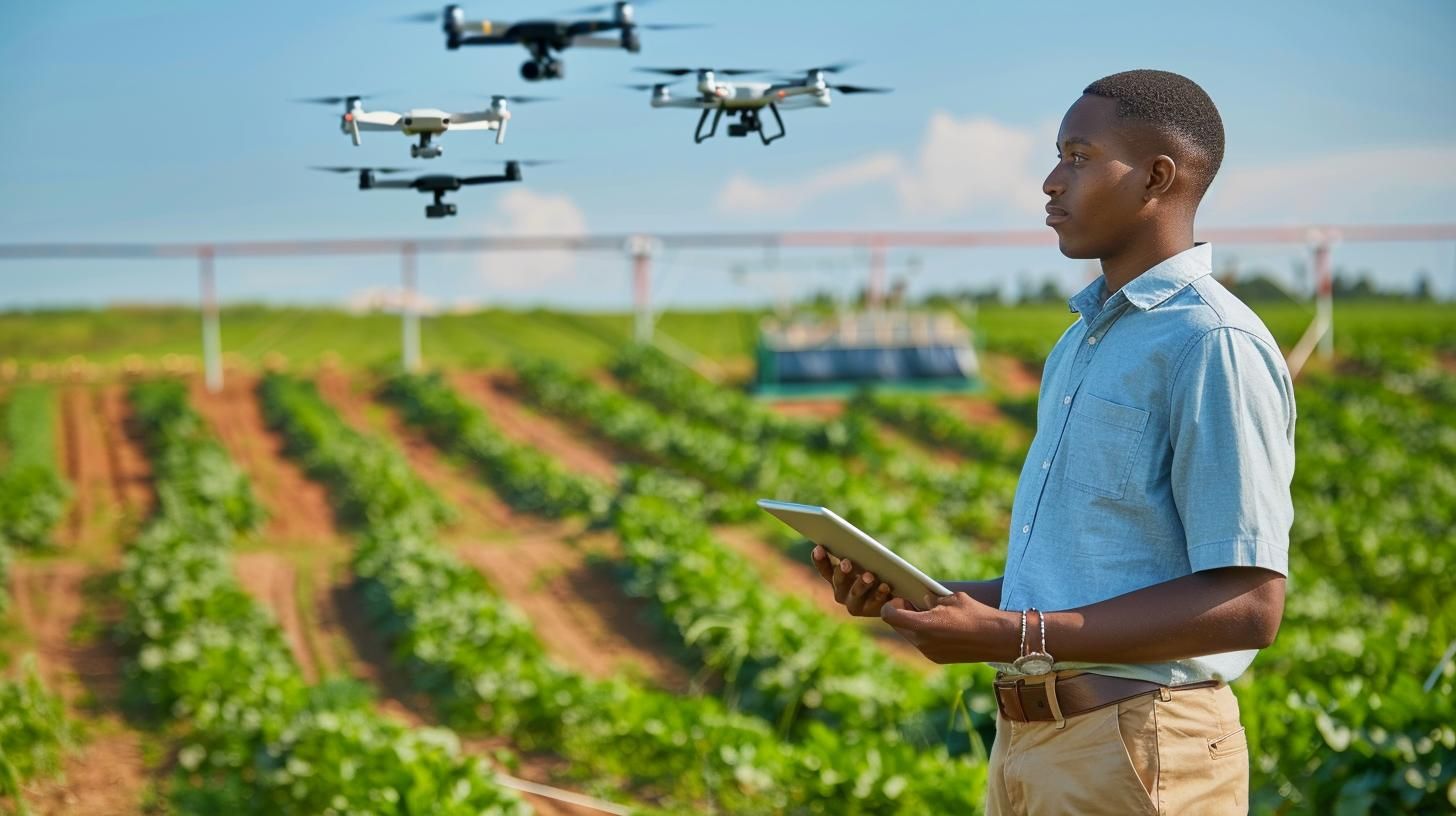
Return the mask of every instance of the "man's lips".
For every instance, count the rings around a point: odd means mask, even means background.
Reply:
[[[1046,225],[1050,226],[1054,226],[1068,220],[1070,216],[1064,209],[1051,205],[1047,205],[1045,209],[1048,215],[1045,220]]]

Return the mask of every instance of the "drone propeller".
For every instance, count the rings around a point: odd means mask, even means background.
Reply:
[[[550,101],[558,101],[559,97],[552,97],[521,95],[504,95],[496,94],[483,97],[494,100],[501,99],[513,104],[526,104]]]
[[[843,94],[876,93],[889,93],[894,89],[886,88],[861,86],[844,84],[831,84],[826,86]]]
[[[803,74],[810,74],[818,72],[827,73],[838,73],[858,65],[860,61],[842,61],[837,63],[804,69]]]
[[[386,167],[363,167],[341,166],[311,166],[311,169],[327,172],[340,173],[350,173],[362,171],[369,171],[384,174],[404,172],[408,172],[408,168]]]
[[[656,83],[623,84],[620,86],[636,91],[655,91],[660,88],[664,88],[676,84],[679,80]]]
[[[709,67],[699,68],[677,68],[637,67],[636,71],[672,76],[681,77],[706,71],[710,71],[717,75],[730,76],[746,75],[764,73],[767,69],[739,69],[735,68],[717,69]]]
[[[332,96],[301,98],[292,100],[299,103],[310,104],[328,105],[332,106],[344,103],[351,99],[357,99],[361,100],[379,97],[382,92],[376,92],[368,94],[353,94],[342,96]]]
[[[711,24],[703,23],[650,23],[648,24],[635,24],[636,27],[649,30],[660,31],[698,29],[711,27]]]
[[[596,14],[614,10],[617,3],[601,3],[567,10],[561,13],[568,14]],[[655,0],[635,0],[628,4],[635,7],[638,6],[649,5]]]
[[[430,11],[392,17],[392,20],[396,22],[411,23],[437,23],[442,21],[443,16],[440,11]]]

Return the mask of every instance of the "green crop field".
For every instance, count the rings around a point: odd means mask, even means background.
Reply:
[[[631,317],[538,311],[429,316],[421,326],[428,373],[398,373],[399,318],[304,309],[226,308],[221,316],[230,390],[212,397],[166,355],[198,356],[198,314],[180,308],[0,314],[5,381],[0,384],[0,566],[12,561],[7,656],[38,647],[42,672],[13,660],[0,684],[0,804],[93,796],[75,769],[106,754],[134,784],[108,786],[140,813],[588,813],[592,812],[857,814],[979,813],[995,713],[987,667],[925,665],[802,591],[804,545],[756,518],[755,497],[829,503],[939,577],[968,580],[1001,574],[1010,501],[1028,441],[1026,379],[1072,316],[1051,307],[981,307],[972,318],[979,344],[1001,362],[1020,360],[1020,387],[989,369],[986,395],[864,395],[806,414],[757,402],[732,383],[710,381],[657,349],[630,344]],[[1299,415],[1288,606],[1278,639],[1235,685],[1249,736],[1253,812],[1276,814],[1438,813],[1456,808],[1456,453],[1456,306],[1367,302],[1336,305],[1336,358],[1315,361],[1296,383]],[[663,314],[658,330],[736,379],[747,373],[758,313]],[[88,642],[113,683],[57,697],[79,669],[57,656]],[[1308,310],[1291,305],[1261,311],[1283,346],[1293,345],[1310,320]],[[589,807],[517,792],[520,778],[593,797]],[[654,665],[604,669],[583,652],[645,652]],[[43,781],[70,761],[65,781]]]

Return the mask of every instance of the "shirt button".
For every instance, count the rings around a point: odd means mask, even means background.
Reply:
[[[1042,469],[1044,470],[1048,469],[1050,464],[1050,460],[1044,460],[1041,465]]]
[[[1072,398],[1069,394],[1068,396],[1064,396],[1063,403],[1065,405],[1071,404]]]
[[[1029,533],[1030,529],[1030,525],[1023,525],[1022,530],[1023,533]]]
[[[1098,339],[1095,335],[1088,338],[1088,345],[1094,345],[1097,343]]]

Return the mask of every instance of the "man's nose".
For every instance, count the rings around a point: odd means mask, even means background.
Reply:
[[[1062,195],[1065,191],[1065,184],[1061,179],[1059,171],[1060,165],[1050,172],[1043,182],[1042,189],[1043,193],[1049,197],[1054,199]]]

